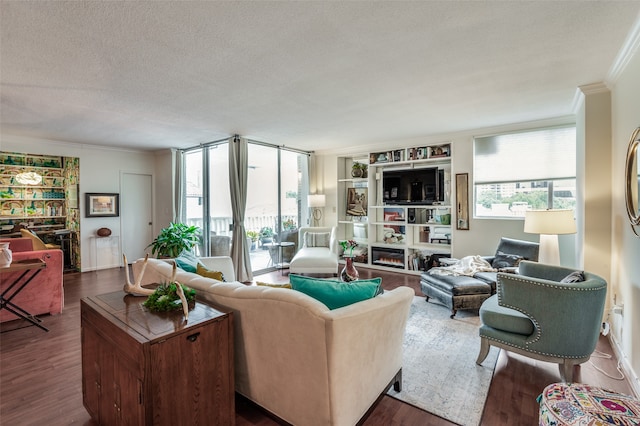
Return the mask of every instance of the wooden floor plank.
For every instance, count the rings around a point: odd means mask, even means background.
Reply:
[[[65,274],[65,307],[62,315],[43,316],[44,325],[50,329],[49,334],[34,326],[13,329],[22,325],[20,321],[0,324],[0,424],[5,425],[26,425],[37,424],[60,425],[94,425],[82,404],[80,337],[80,298],[121,289],[124,283],[124,268],[115,268],[91,272]],[[560,381],[557,366],[501,351],[491,385],[481,425],[537,425],[538,404],[535,399],[547,384]],[[362,424],[369,426],[398,425],[423,425],[446,426],[452,423],[388,396],[383,396]],[[236,423],[240,426],[256,425],[263,426],[278,425],[277,421],[251,402],[241,397],[236,397]],[[595,369],[592,365],[585,363],[576,370],[576,380],[630,394],[629,382],[610,379]],[[421,296],[418,276],[359,268],[361,278],[382,276],[384,288],[388,290],[400,286],[410,286]],[[616,375],[616,359],[591,358],[594,364]],[[259,277],[260,282],[288,282],[287,274],[276,271]],[[597,350],[611,354],[612,350],[607,338],[601,337]]]

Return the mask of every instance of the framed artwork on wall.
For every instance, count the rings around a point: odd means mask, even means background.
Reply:
[[[119,217],[119,194],[115,193],[85,193],[85,217]]]
[[[456,229],[461,230],[469,230],[469,213],[468,190],[468,173],[456,174],[456,210],[457,214],[456,221]]]

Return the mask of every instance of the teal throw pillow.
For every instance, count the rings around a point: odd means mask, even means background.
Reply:
[[[330,279],[323,279],[290,274],[289,277],[293,289],[306,294],[323,303],[331,310],[346,306],[354,303],[372,298],[379,294],[382,278],[377,278],[347,282]]]
[[[199,259],[191,252],[184,250],[175,260],[177,266],[185,271],[195,273],[197,269],[197,264],[199,263]]]

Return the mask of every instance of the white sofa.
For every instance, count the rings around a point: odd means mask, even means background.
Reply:
[[[177,281],[197,290],[197,295],[219,307],[234,312],[235,383],[236,391],[291,424],[308,426],[321,425],[351,426],[357,423],[389,385],[399,386],[401,378],[403,336],[414,291],[407,287],[400,287],[364,301],[333,310],[303,293],[293,290],[260,286],[250,286],[237,282],[220,282],[178,269]],[[150,258],[141,284],[169,281],[173,267],[165,261]],[[226,257],[200,259],[209,268],[223,272],[227,281],[233,281],[234,275],[231,259]],[[140,271],[142,260],[134,262],[133,269],[136,278]]]
[[[289,268],[290,273],[301,274],[332,274],[337,277],[338,269],[338,252],[337,248],[338,242],[336,236],[336,227],[300,227],[298,233],[298,250],[291,261]],[[308,232],[319,233],[329,233],[330,237],[329,247],[308,247],[305,243],[306,239],[304,235]]]

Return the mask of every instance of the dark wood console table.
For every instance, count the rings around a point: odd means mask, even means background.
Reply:
[[[141,305],[147,298],[131,296],[121,291],[81,299],[83,404],[94,420],[103,425],[122,424],[152,425],[159,424],[235,425],[235,414],[233,358],[233,331],[232,314],[219,311],[203,303],[197,302],[195,308],[189,312],[189,318],[186,322],[181,311],[166,313],[152,313]]]

